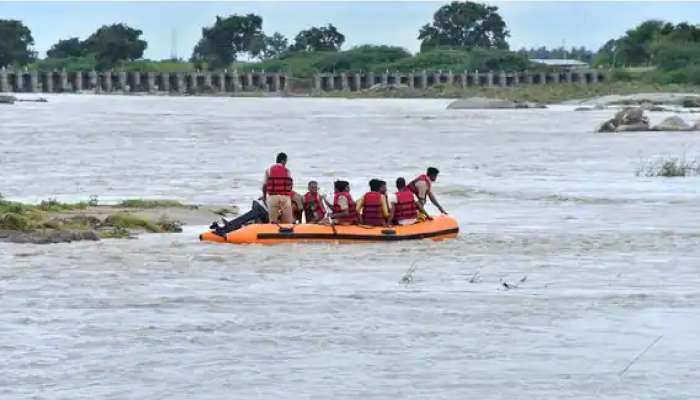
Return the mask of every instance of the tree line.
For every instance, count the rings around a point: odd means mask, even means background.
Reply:
[[[314,26],[299,32],[290,40],[278,32],[267,35],[263,29],[263,18],[254,14],[217,16],[213,24],[202,28],[201,37],[195,46],[189,61],[201,69],[224,69],[241,59],[263,61],[273,66],[286,65],[282,61],[297,57],[314,58],[316,54],[324,54],[326,66],[322,68],[339,68],[344,65],[362,68],[373,62],[401,64],[431,68],[436,64],[462,65],[466,59],[484,58],[479,64],[486,68],[516,68],[527,64],[527,58],[558,58],[575,59],[606,67],[652,66],[665,71],[682,71],[681,75],[700,79],[700,64],[700,27],[686,23],[674,24],[655,20],[647,21],[628,31],[622,37],[609,40],[596,52],[581,47],[568,49],[543,47],[511,51],[507,40],[510,34],[496,7],[478,3],[456,1],[441,7],[435,12],[431,21],[420,28],[416,37],[421,41],[420,53],[413,56],[404,49],[391,46],[363,46],[347,51],[340,51],[346,38],[334,25]],[[114,68],[122,64],[142,59],[147,43],[141,38],[143,31],[120,23],[101,27],[86,39],[72,38],[60,40],[47,51],[46,58],[40,61],[46,67],[59,67],[67,62],[89,69],[94,68],[100,70]],[[0,20],[0,66],[23,66],[37,62],[37,54],[32,49],[34,42],[29,28],[17,20]],[[440,51],[440,57],[429,55]]]

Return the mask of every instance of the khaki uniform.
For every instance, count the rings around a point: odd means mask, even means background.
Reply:
[[[275,223],[290,224],[294,223],[294,219],[292,205],[292,201],[289,195],[267,195],[266,203],[268,208],[269,217],[270,223]],[[269,169],[265,171],[264,184],[266,184],[269,176]]]

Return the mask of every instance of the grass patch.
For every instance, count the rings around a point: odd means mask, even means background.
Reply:
[[[672,158],[664,158],[660,159],[643,161],[636,171],[636,176],[651,177],[684,177],[700,175],[700,163],[696,160],[686,160],[685,157],[674,157]]]
[[[7,213],[0,216],[0,229],[5,230],[12,230],[25,231],[29,230],[32,226],[30,220],[26,217],[20,214],[16,213]]]
[[[37,207],[39,210],[47,212],[57,212],[77,210],[83,210],[89,207],[89,202],[69,203],[63,203],[59,202],[55,199],[50,199],[41,202]]]
[[[122,239],[129,238],[132,236],[127,229],[122,228],[118,227],[113,228],[108,230],[99,231],[98,236],[102,239]]]
[[[127,213],[119,213],[108,216],[104,221],[104,225],[115,228],[127,230],[130,229],[142,229],[148,232],[157,233],[162,232],[160,227],[153,223],[143,218]]]
[[[127,199],[116,205],[119,207],[128,208],[140,208],[144,209],[161,208],[172,207],[183,208],[188,207],[178,201],[172,200],[156,200],[134,199]]]
[[[180,232],[182,231],[181,224],[177,221],[170,219],[166,216],[162,216],[155,223],[129,213],[118,213],[105,218],[104,225],[113,228],[127,230],[131,229],[142,230],[153,233]]]

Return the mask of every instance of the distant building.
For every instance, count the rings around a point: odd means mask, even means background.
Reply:
[[[571,59],[530,59],[529,61],[536,64],[540,64],[552,67],[556,67],[564,69],[582,69],[589,68],[589,64],[579,60]]]

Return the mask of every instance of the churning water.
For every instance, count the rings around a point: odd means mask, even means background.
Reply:
[[[258,193],[263,173],[278,151],[286,151],[300,191],[312,177],[329,193],[334,178],[350,179],[355,195],[363,193],[369,178],[413,177],[432,164],[442,169],[435,191],[444,206],[460,221],[461,233],[457,240],[439,243],[429,241],[375,245],[324,245],[236,246],[199,243],[196,236],[204,227],[187,227],[183,234],[142,236],[138,239],[50,245],[0,244],[0,398],[67,399],[386,399],[391,398],[430,399],[697,398],[700,394],[700,321],[700,178],[644,178],[634,176],[641,159],[658,155],[693,156],[698,148],[697,135],[659,133],[608,135],[590,133],[613,111],[574,112],[565,106],[546,110],[486,111],[445,110],[445,100],[250,99],[83,96],[49,96],[49,103],[22,103],[0,108],[0,192],[10,200],[37,201],[51,197],[64,201],[86,200],[96,194],[102,203],[127,198],[171,198],[198,204],[233,203],[245,208]]]

